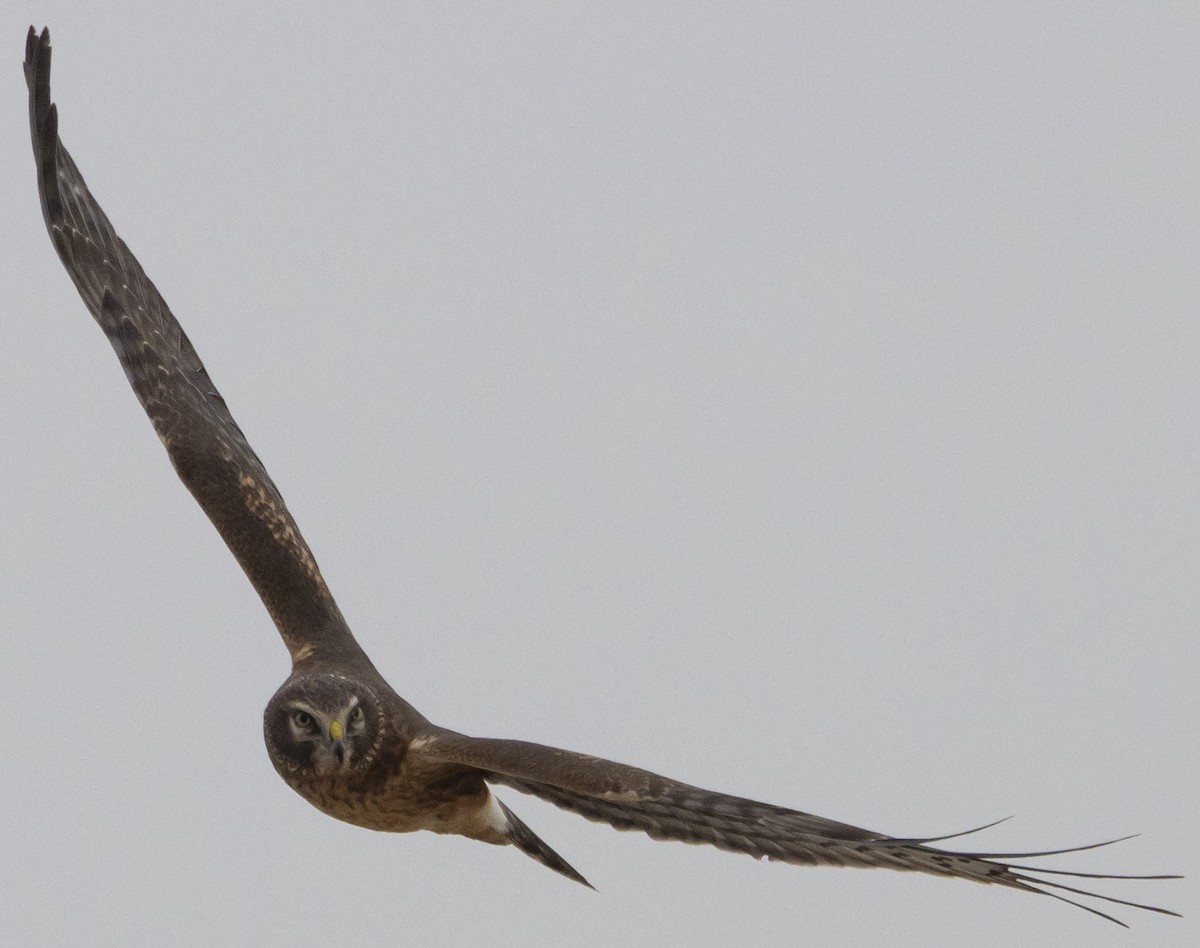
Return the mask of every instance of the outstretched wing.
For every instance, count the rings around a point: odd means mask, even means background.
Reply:
[[[29,94],[30,124],[43,214],[52,242],[84,301],[110,341],[133,388],[181,478],[229,546],[263,600],[295,660],[327,651],[358,650],[309,550],[273,482],[238,427],[189,340],[156,289],[92,195],[58,135],[58,115],[50,93],[51,48],[48,29],[38,34],[30,27],[24,68]]]
[[[953,837],[901,839],[794,810],[702,789],[624,764],[529,742],[472,738],[439,729],[414,741],[410,752],[432,761],[449,762],[480,769],[488,782],[506,785],[617,829],[642,831],[654,839],[711,845],[721,849],[794,864],[891,868],[998,884],[1055,897],[1123,925],[1110,915],[1037,886],[1041,886],[1171,915],[1177,912],[1096,894],[1033,876],[1029,872],[1089,878],[1177,878],[1173,876],[1123,876],[1068,872],[1015,865],[1006,860],[1038,857],[1052,852],[1001,854],[952,852],[927,845]],[[1058,853],[1094,848],[1086,845]]]

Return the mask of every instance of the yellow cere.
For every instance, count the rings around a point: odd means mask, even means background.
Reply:
[[[330,724],[329,729],[330,737],[334,740],[341,740],[345,735],[344,727],[340,721],[335,720]]]

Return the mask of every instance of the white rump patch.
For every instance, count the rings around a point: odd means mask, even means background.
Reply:
[[[508,836],[509,824],[507,816],[501,807],[497,799],[489,789],[488,794],[488,802],[481,816],[486,821],[488,826],[503,836]]]

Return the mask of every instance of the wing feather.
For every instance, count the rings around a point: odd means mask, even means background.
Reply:
[[[931,840],[899,838],[795,810],[706,790],[628,765],[552,747],[520,741],[471,738],[448,731],[438,731],[416,741],[413,751],[427,759],[478,768],[488,782],[505,785],[616,829],[641,831],[655,839],[710,845],[721,849],[798,865],[890,868],[998,884],[1060,899],[1122,925],[1111,915],[1039,887],[1043,886],[1174,916],[1169,910],[1084,891],[1030,875],[1039,871],[1036,867],[1019,866],[978,853],[953,852],[927,845]],[[1176,878],[1172,876],[1119,876],[1047,870],[1053,874],[1091,878]],[[1029,858],[1050,853],[1028,853],[1013,858]]]
[[[51,49],[48,29],[38,34],[30,27],[24,69],[29,92],[31,133],[43,216],[53,244],[85,304],[107,336],[131,384],[181,478],[229,546],[263,600],[294,659],[334,651],[360,652],[279,492],[234,419],[179,323],[92,195],[58,134],[58,113],[50,93]]]

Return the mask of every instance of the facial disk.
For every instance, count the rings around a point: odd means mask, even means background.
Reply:
[[[307,771],[326,776],[349,772],[367,764],[374,755],[379,715],[373,697],[335,676],[288,682],[272,699],[267,708],[264,720],[265,737],[274,763],[290,771]]]

